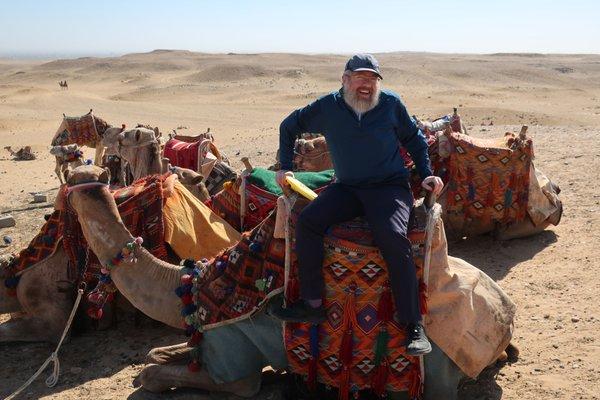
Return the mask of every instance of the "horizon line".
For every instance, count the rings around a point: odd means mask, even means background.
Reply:
[[[113,58],[136,54],[149,54],[157,52],[184,52],[208,55],[248,55],[271,54],[300,55],[318,56],[323,55],[344,55],[356,54],[353,52],[296,52],[274,51],[265,51],[253,52],[247,51],[210,52],[182,49],[159,49],[161,48],[147,51],[135,51],[117,52],[101,51],[95,52],[81,51],[65,52],[61,51],[51,52],[6,51],[0,52],[0,58],[7,59],[17,60],[21,59],[26,60],[68,59],[91,58]],[[516,56],[539,55],[547,56],[552,55],[600,55],[600,53],[588,52],[575,52],[571,53],[567,52],[511,51],[479,52],[452,52],[405,50],[394,50],[392,51],[378,51],[370,53],[378,55],[400,54],[404,53],[407,54],[472,55],[512,55]]]

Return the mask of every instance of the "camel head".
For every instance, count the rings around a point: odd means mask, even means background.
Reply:
[[[200,174],[190,169],[183,168],[179,167],[170,167],[171,171],[177,175],[180,182],[197,198],[201,201],[204,202],[209,199],[210,199],[210,195],[208,191],[204,182],[204,177]]]
[[[108,185],[110,178],[110,173],[107,168],[103,168],[93,165],[84,165],[71,170],[65,178],[68,186],[73,187],[79,185],[90,183],[99,183]]]
[[[108,170],[94,165],[82,165],[69,172],[66,178],[68,188],[66,196],[68,205],[74,209],[77,214],[84,235],[91,247],[95,249],[96,254],[103,263],[115,256],[115,249],[120,249],[123,244],[131,241],[132,237],[123,224],[112,195],[108,189],[108,184],[110,177]]]
[[[161,158],[160,153],[160,146],[155,131],[147,128],[140,127],[126,130],[118,134],[119,155],[129,163],[132,169],[134,181],[148,175],[157,174],[162,172]]]

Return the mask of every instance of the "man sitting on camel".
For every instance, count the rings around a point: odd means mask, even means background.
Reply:
[[[287,307],[275,310],[274,314],[284,321],[318,323],[326,321],[326,311],[323,305],[324,279],[322,272],[324,233],[332,225],[363,215],[367,220],[388,267],[389,278],[399,322],[407,327],[406,353],[413,356],[431,352],[431,346],[424,332],[419,309],[418,286],[410,242],[407,236],[408,222],[414,199],[409,184],[409,175],[399,150],[399,144],[408,150],[423,181],[423,187],[438,194],[443,186],[441,179],[432,174],[425,137],[412,120],[398,95],[390,91],[380,89],[381,74],[377,60],[370,54],[356,54],[347,63],[342,77],[343,89],[324,96],[307,106],[291,113],[280,125],[280,152],[281,170],[276,174],[279,185],[286,185],[285,176],[293,176],[292,169],[294,142],[302,133],[322,133],[326,139],[336,174],[336,182],[329,186],[303,210],[298,219],[296,231],[296,249],[299,271],[301,301]]]

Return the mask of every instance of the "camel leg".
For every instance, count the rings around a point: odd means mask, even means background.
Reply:
[[[62,167],[62,163],[58,160],[58,156],[56,159],[56,161],[55,172],[59,180],[61,185],[65,183],[63,180],[63,177],[62,172],[63,174]]]
[[[95,149],[95,155],[94,164],[98,166],[102,166],[102,160],[104,153],[105,150],[103,145],[101,143],[97,143]]]
[[[202,389],[213,392],[225,392],[234,394],[243,397],[251,397],[256,395],[260,389],[261,379],[261,371],[257,371],[249,376],[237,381],[219,384],[215,383],[204,368],[197,372],[190,372],[186,365],[161,365],[151,364],[144,368],[140,374],[134,381],[134,386],[141,386],[146,390],[153,392],[161,392],[174,387],[183,388],[181,387]]]
[[[180,344],[170,346],[155,348],[148,353],[146,357],[146,363],[153,364],[166,364],[189,359],[189,355],[192,349],[185,342]]]

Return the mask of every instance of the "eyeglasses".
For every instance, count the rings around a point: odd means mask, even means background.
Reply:
[[[362,83],[374,83],[380,80],[379,76],[369,74],[359,73],[353,73],[350,75],[352,79]]]

